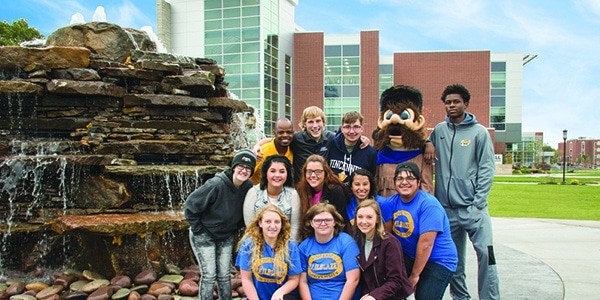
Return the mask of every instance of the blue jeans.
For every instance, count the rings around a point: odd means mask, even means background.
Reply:
[[[198,262],[201,274],[201,278],[199,288],[199,300],[213,300],[213,292],[214,282],[217,281],[219,300],[231,300],[231,286],[230,269],[233,253],[233,244],[234,236],[232,235],[224,240],[215,240],[206,233],[195,235],[190,230],[190,242],[194,253]]]
[[[420,275],[414,294],[415,300],[424,300],[443,299],[445,291],[454,273],[454,272],[438,264],[431,262],[427,262],[423,270]],[[414,264],[414,260],[405,254],[404,259],[407,270],[407,274],[410,275]]]

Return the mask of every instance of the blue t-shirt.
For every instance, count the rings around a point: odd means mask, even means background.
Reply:
[[[299,249],[295,242],[288,242],[290,262],[286,263],[282,263],[274,261],[275,252],[272,247],[265,243],[262,257],[256,261],[252,261],[252,254],[253,242],[251,238],[246,238],[242,243],[236,259],[236,264],[241,270],[253,272],[253,282],[260,299],[270,299],[276,290],[286,283],[288,276],[299,275],[302,271]]]
[[[392,209],[390,205],[385,205],[384,203],[387,199],[379,195],[375,195],[375,200],[379,205],[381,210],[383,223],[384,223],[390,220],[385,218],[387,216],[391,218],[392,213],[391,209]],[[353,226],[355,221],[355,213],[358,206],[358,203],[355,196],[352,196],[348,204],[346,209],[349,222],[350,225]]]
[[[309,238],[305,240],[300,244],[299,248],[301,255],[302,272],[306,272],[309,289],[313,299],[339,299],[346,281],[346,272],[360,267],[356,259],[360,252],[359,248],[353,238],[346,233],[342,232],[325,244],[318,243],[314,237]],[[353,299],[358,299],[360,294],[358,285]]]
[[[456,248],[451,236],[450,226],[446,213],[435,197],[419,189],[413,199],[407,203],[403,202],[398,193],[391,196],[386,200],[386,204],[391,206],[392,215],[385,216],[384,219],[392,219],[393,223],[393,228],[392,233],[401,243],[403,251],[409,256],[414,259],[416,255],[417,245],[420,235],[427,232],[434,231],[438,233],[435,239],[431,254],[428,261],[436,263],[443,266],[452,271],[456,271],[457,261],[458,261]]]

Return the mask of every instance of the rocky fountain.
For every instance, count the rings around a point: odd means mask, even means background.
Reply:
[[[33,273],[43,270],[69,269],[88,270],[110,276],[125,274],[132,276],[145,269],[167,274],[169,269],[186,267],[195,263],[188,241],[187,224],[180,211],[187,195],[228,164],[235,149],[244,145],[240,127],[235,116],[249,110],[245,103],[232,99],[226,89],[225,72],[214,60],[157,53],[155,44],[143,32],[100,21],[60,28],[49,36],[43,48],[0,47],[0,278],[12,277],[12,270]]]

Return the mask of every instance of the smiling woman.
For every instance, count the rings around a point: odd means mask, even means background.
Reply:
[[[255,215],[260,209],[268,205],[275,205],[282,211],[291,223],[292,240],[300,241],[301,216],[299,195],[293,187],[292,168],[291,164],[287,157],[282,155],[271,155],[266,158],[261,167],[261,180],[260,185],[256,185],[249,190],[245,197],[243,209],[244,220],[247,227]]]

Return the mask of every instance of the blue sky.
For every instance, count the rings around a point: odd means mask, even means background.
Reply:
[[[299,0],[296,9],[296,23],[306,30],[324,32],[328,34],[357,34],[362,30],[379,29],[381,55],[390,55],[394,52],[414,51],[489,50],[493,52],[520,52],[539,56],[524,67],[523,82],[523,107],[522,111],[523,131],[544,131],[544,142],[555,148],[562,139],[562,129],[568,129],[570,138],[579,137],[600,138],[600,107],[600,57],[600,0],[564,0],[558,1],[536,0],[428,0]],[[47,0],[3,1],[0,20],[10,21],[20,18],[26,18],[30,25],[46,35],[59,28],[68,25],[72,15],[78,12],[82,14],[86,21],[91,21],[93,13],[97,6],[104,6],[108,21],[127,27],[139,29],[143,26],[151,26],[156,33],[156,17],[155,0],[69,0],[63,1]]]

